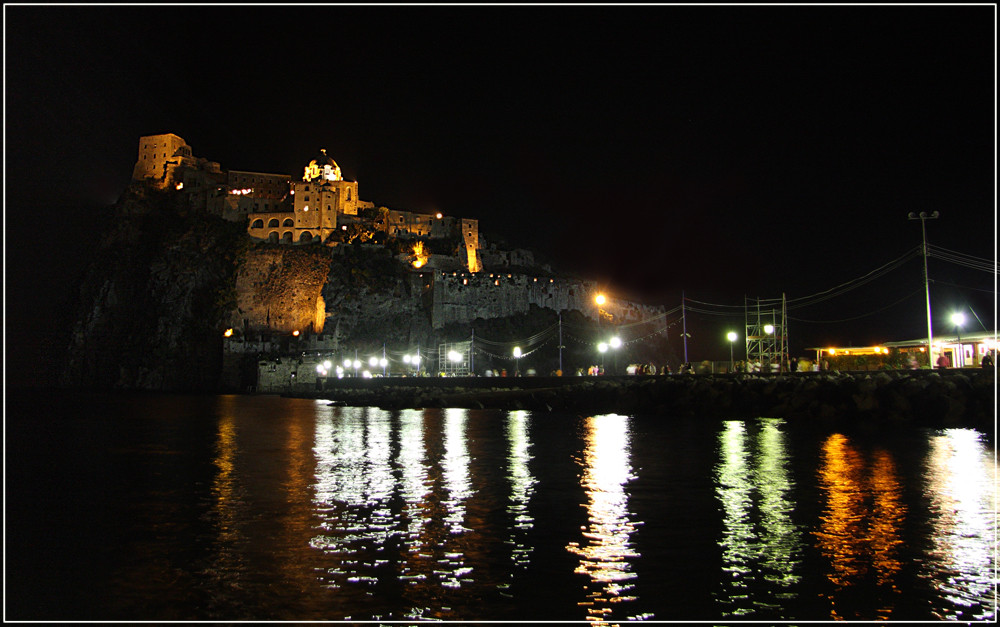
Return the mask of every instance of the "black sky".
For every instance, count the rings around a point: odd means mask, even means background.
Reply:
[[[196,154],[232,169],[298,174],[318,148],[326,148],[369,201],[399,209],[430,210],[479,219],[482,232],[537,251],[559,267],[605,282],[610,291],[675,306],[683,289],[692,298],[735,305],[748,296],[806,296],[863,275],[921,243],[919,223],[906,220],[908,211],[941,211],[927,232],[936,245],[985,258],[996,259],[995,148],[995,6],[529,7],[5,6],[5,288],[11,324],[28,324],[53,301],[45,286],[68,287],[52,248],[40,253],[40,239],[74,255],[86,247],[59,224],[87,225],[85,211],[114,202],[129,180],[140,135],[173,132],[185,138]],[[920,298],[846,326],[800,325],[803,342],[861,343],[918,337],[925,332]],[[965,300],[995,329],[995,277],[931,261],[941,308]],[[920,262],[912,262],[867,293],[859,291],[808,313],[813,320],[845,319],[890,302],[921,286]]]

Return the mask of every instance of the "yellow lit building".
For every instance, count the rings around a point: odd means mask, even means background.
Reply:
[[[831,363],[831,369],[835,361],[866,366],[851,369],[877,369],[881,367],[907,367],[911,356],[923,367],[928,367],[927,346],[927,338],[913,340],[886,342],[880,345],[859,347],[839,347],[833,346],[808,348],[809,351],[815,351],[817,363],[825,360]],[[934,336],[934,356],[942,354],[947,356],[952,367],[979,367],[984,354],[991,353],[995,356],[997,347],[997,332],[981,332],[964,334],[960,337],[956,335]]]
[[[235,170],[223,171],[218,163],[194,157],[191,148],[181,136],[170,133],[140,137],[138,154],[132,177],[134,181],[144,181],[160,189],[172,189],[182,193],[190,208],[204,210],[231,221],[247,220],[247,233],[255,239],[287,244],[336,243],[339,239],[330,240],[332,235],[353,225],[384,231],[389,237],[440,238],[460,237],[461,249],[455,251],[470,272],[479,272],[482,268],[477,220],[385,209],[374,212],[361,212],[375,209],[374,204],[360,199],[358,182],[344,179],[341,168],[324,150],[306,166],[301,180],[293,181],[290,175]]]
[[[145,180],[160,188],[173,186],[179,189],[184,188],[201,187],[212,184],[221,178],[222,173],[219,163],[194,157],[191,148],[184,139],[172,133],[158,135],[144,136],[139,138],[138,157],[131,176],[133,180]]]

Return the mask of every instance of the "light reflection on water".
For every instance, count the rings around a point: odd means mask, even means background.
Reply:
[[[615,605],[638,600],[634,592],[636,575],[633,561],[640,557],[633,544],[631,537],[641,522],[633,520],[628,508],[628,497],[624,484],[634,479],[630,463],[630,446],[629,417],[611,414],[586,418],[585,427],[585,447],[583,458],[577,462],[583,467],[581,483],[586,493],[589,525],[583,528],[583,541],[571,541],[566,549],[581,558],[575,573],[588,575],[589,579],[584,588],[586,596],[579,604],[586,608],[588,620],[601,622],[613,612]]]
[[[864,584],[875,589],[866,595],[868,600],[879,599],[874,613],[878,619],[891,619],[899,591],[896,582],[896,576],[902,565],[899,555],[902,530],[907,514],[893,456],[883,448],[875,448],[867,459],[845,434],[836,433],[829,436],[822,446],[822,459],[818,473],[821,492],[825,499],[825,507],[814,535],[817,546],[829,562],[825,575],[834,588],[825,595],[829,604],[830,616],[835,619],[863,619],[872,609],[866,608],[862,611],[841,600],[852,597],[843,594],[846,589]]]
[[[726,421],[719,435],[719,462],[716,468],[716,493],[723,509],[722,564],[721,591],[715,596],[725,615],[740,616],[780,612],[783,602],[796,597],[795,587],[801,578],[802,531],[792,520],[794,483],[789,472],[783,421],[779,419],[761,419],[754,425],[756,437],[752,436],[750,427],[742,421]]]
[[[241,483],[239,470],[237,466],[238,442],[238,417],[232,410],[220,412],[217,432],[215,465],[217,470],[211,489],[214,498],[211,517],[219,532],[213,545],[212,557],[202,574],[208,577],[222,593],[209,600],[211,606],[221,606],[228,602],[229,593],[239,588],[239,581],[247,570],[246,555],[240,548],[247,542],[244,532],[244,523],[248,507],[245,490]],[[232,397],[224,397],[219,401],[228,408],[232,403]]]
[[[927,491],[931,502],[933,532],[932,537],[933,546],[921,575],[934,584],[948,604],[936,604],[933,611],[939,618],[949,620],[984,620],[996,618],[996,539],[997,535],[996,502],[996,461],[977,432],[967,429],[949,429],[933,434],[926,462]]]
[[[698,427],[666,417],[540,415],[524,412],[339,408],[295,399],[236,397],[123,399],[102,415],[75,421],[21,423],[12,459],[19,550],[6,573],[24,583],[4,600],[15,605],[17,618],[61,618],[62,614],[42,614],[56,596],[66,599],[62,611],[84,620],[532,620],[536,611],[557,620],[623,621],[631,618],[854,620],[995,620],[995,459],[992,442],[973,430],[828,433],[771,418]]]
[[[507,510],[513,520],[509,530],[508,542],[512,547],[511,559],[516,567],[525,568],[530,562],[533,547],[530,543],[528,533],[532,529],[534,520],[529,505],[537,481],[530,472],[529,463],[532,459],[529,427],[530,423],[530,415],[527,411],[518,410],[509,413],[506,420],[506,429],[509,446],[509,451],[507,459],[508,474],[511,490]]]

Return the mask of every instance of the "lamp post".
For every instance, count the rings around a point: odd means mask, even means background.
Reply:
[[[617,375],[618,374],[617,365],[617,359],[618,349],[622,346],[622,342],[619,337],[615,336],[609,340],[609,344],[610,348],[614,350],[614,358],[613,362],[614,370],[614,374]]]
[[[731,354],[730,365],[729,371],[732,372],[734,363],[733,350],[733,344],[738,337],[736,332],[731,331],[727,333],[727,338],[730,343]]]
[[[927,261],[927,252],[928,254],[925,222],[929,219],[937,219],[939,216],[939,212],[935,211],[928,215],[925,211],[918,214],[911,212],[907,215],[909,220],[920,220],[922,229],[922,248],[924,264],[924,275],[927,323],[928,333],[928,354],[929,364],[933,369],[934,365],[932,323],[929,289],[929,283]]]
[[[515,372],[515,376],[519,376],[519,360],[522,355],[521,347],[515,346],[513,349],[513,357],[515,358],[516,364]]]
[[[599,293],[595,296],[594,300],[597,310],[598,331],[599,335],[602,324],[602,311],[601,307],[606,303],[606,298],[603,293]]]
[[[604,355],[607,351],[609,347],[607,343],[601,341],[597,346],[598,351],[601,355],[601,366],[603,370],[604,364]]]
[[[964,365],[964,353],[962,346],[960,333],[965,321],[965,315],[961,312],[956,312],[952,314],[951,319],[956,328],[958,349],[955,357],[955,367],[959,367]],[[963,363],[959,363],[961,360]]]

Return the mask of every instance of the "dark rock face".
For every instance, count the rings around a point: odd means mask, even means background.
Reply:
[[[200,213],[187,213],[172,194],[139,188],[126,193],[116,210],[115,224],[99,244],[95,262],[89,269],[78,293],[71,338],[60,383],[70,386],[85,386],[100,389],[170,390],[216,390],[221,364],[222,321],[235,302],[235,276],[247,242],[243,226]]]

